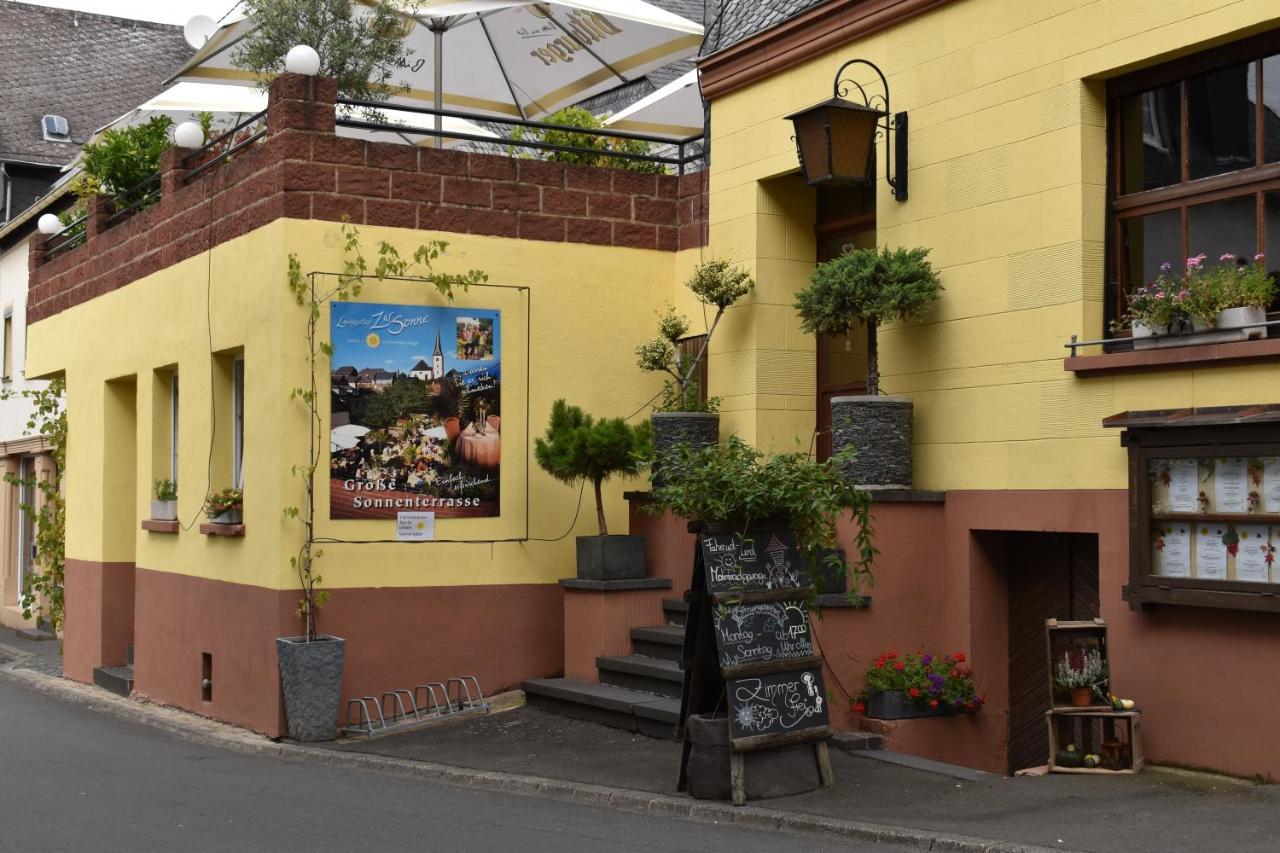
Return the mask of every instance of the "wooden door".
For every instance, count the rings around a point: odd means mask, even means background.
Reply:
[[[1012,534],[1009,540],[1009,772],[1045,764],[1048,757],[1048,740],[1044,717],[1051,703],[1044,625],[1047,619],[1072,620],[1093,619],[1099,614],[1097,537],[1090,534]]]

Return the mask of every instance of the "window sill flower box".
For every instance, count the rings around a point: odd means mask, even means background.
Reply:
[[[892,690],[890,691],[872,691],[867,695],[865,716],[876,719],[891,720],[947,716],[951,716],[960,713],[960,709],[940,703],[937,708],[932,708],[908,696],[905,690]]]

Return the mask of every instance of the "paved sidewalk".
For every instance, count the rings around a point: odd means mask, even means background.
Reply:
[[[60,652],[61,643],[57,639],[35,641],[21,638],[15,630],[7,628],[0,628],[0,661],[10,658],[14,659],[16,668],[33,670],[50,676],[62,677],[62,658]]]
[[[1280,831],[1280,786],[1259,786],[1213,776],[1158,770],[1137,776],[1055,776],[1009,779],[993,776],[967,780],[834,750],[832,756],[837,786],[794,797],[753,802],[744,808],[693,800],[674,791],[678,745],[522,707],[486,716],[451,719],[431,728],[372,741],[342,741],[320,747],[279,742],[172,708],[158,706],[27,669],[39,663],[25,656],[14,662],[14,643],[0,642],[0,675],[69,702],[156,728],[187,740],[284,760],[340,764],[454,785],[609,806],[623,811],[670,815],[741,827],[779,829],[866,844],[971,853],[1045,853],[1050,850],[1143,853],[1175,851],[1274,851]]]
[[[991,775],[980,781],[967,781],[832,750],[836,787],[798,796],[751,803],[771,809],[1068,850],[1167,853],[1171,851],[1275,851],[1280,830],[1280,786],[1260,786],[1212,776],[1158,770],[1135,776],[1056,775],[1013,779]],[[370,741],[341,741],[330,746],[335,750],[522,774],[673,795],[679,756],[679,745],[523,707],[509,712],[453,721],[431,728]]]

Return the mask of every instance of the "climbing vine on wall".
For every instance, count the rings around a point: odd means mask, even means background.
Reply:
[[[25,489],[27,495],[33,488],[41,498],[36,505],[25,501],[19,503],[20,511],[33,520],[35,553],[35,572],[27,577],[20,598],[24,618],[35,616],[48,623],[56,633],[64,626],[65,529],[65,500],[62,489],[62,474],[65,469],[67,442],[67,419],[64,396],[65,386],[63,378],[56,378],[44,388],[13,392],[6,390],[0,392],[0,401],[17,396],[30,400],[33,407],[24,432],[28,435],[39,435],[46,440],[54,467],[49,477],[4,475],[5,483]]]
[[[290,506],[284,509],[284,516],[298,521],[304,527],[304,538],[297,554],[289,559],[303,592],[296,611],[309,641],[317,638],[317,612],[326,602],[329,593],[319,587],[323,579],[316,571],[316,561],[323,557],[323,550],[315,548],[315,482],[324,439],[316,376],[319,359],[332,356],[333,344],[317,334],[322,306],[332,301],[345,301],[359,297],[367,280],[382,282],[392,278],[414,281],[433,286],[438,294],[452,302],[456,288],[465,289],[488,280],[487,274],[475,269],[459,274],[434,271],[433,264],[447,251],[447,241],[432,240],[417,247],[410,258],[404,258],[395,247],[384,241],[378,242],[376,263],[371,264],[364,254],[358,229],[344,218],[341,228],[344,241],[344,263],[335,285],[327,290],[316,290],[316,274],[304,274],[297,254],[290,254],[288,261],[288,285],[298,305],[308,308],[306,333],[309,385],[293,388],[290,396],[306,406],[309,426],[309,452],[306,464],[291,466],[291,473],[304,481],[306,499],[302,507]]]

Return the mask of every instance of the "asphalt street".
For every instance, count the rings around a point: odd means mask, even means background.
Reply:
[[[43,853],[50,851],[226,851],[230,853],[312,851],[451,851],[520,851],[524,853],[610,853],[614,851],[865,851],[897,849],[846,844],[807,836],[744,829],[682,819],[624,812],[543,798],[464,789],[370,771],[306,762],[244,755],[185,741],[162,732],[32,692],[0,675],[0,852]]]

